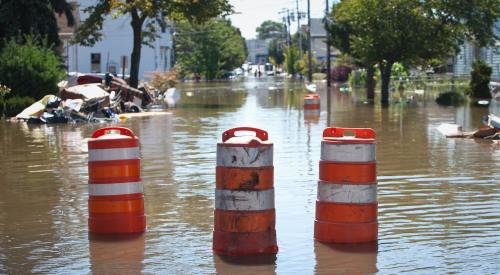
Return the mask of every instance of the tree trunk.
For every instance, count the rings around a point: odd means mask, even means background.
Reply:
[[[139,70],[141,54],[142,40],[142,25],[145,19],[140,18],[136,11],[134,9],[131,13],[132,17],[131,23],[133,31],[133,48],[131,56],[130,69],[130,80],[129,85],[132,87],[137,88],[139,79],[138,80],[139,74]]]
[[[366,69],[367,70],[365,82],[366,84],[366,96],[367,102],[371,104],[374,103],[375,91],[375,83],[374,78],[375,70],[373,66],[374,65],[368,65]]]
[[[388,62],[384,64],[379,64],[380,66],[382,82],[381,85],[381,102],[382,106],[388,106],[389,102],[389,87],[392,68],[393,62]]]

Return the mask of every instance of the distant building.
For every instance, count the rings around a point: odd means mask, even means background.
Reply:
[[[122,16],[116,19],[107,16],[104,22],[102,31],[103,36],[101,40],[91,47],[69,44],[74,32],[74,28],[64,28],[65,20],[59,18],[60,24],[60,36],[64,44],[62,49],[63,55],[66,59],[67,70],[85,73],[104,73],[108,72],[121,74],[124,67],[125,74],[129,74],[130,70],[130,56],[132,52],[133,43],[133,35],[129,16]],[[162,29],[158,34],[160,37],[154,42],[153,47],[142,46],[141,53],[141,60],[139,68],[139,79],[143,79],[150,72],[158,71],[162,72],[170,70],[172,66],[172,38],[170,28]],[[94,4],[95,1],[89,0],[79,0],[71,2],[75,10],[75,17],[77,25],[84,21],[89,14],[83,13],[83,9]]]
[[[246,41],[246,45],[248,50],[248,54],[247,61],[251,62],[254,64],[264,64],[269,61],[268,60],[269,57],[268,48],[270,41],[271,40],[249,39],[247,40]]]
[[[467,42],[460,47],[460,52],[453,60],[453,71],[454,75],[465,75],[469,76],[472,69],[472,64],[475,60],[479,58],[487,63],[492,69],[492,78],[500,79],[500,41],[497,41],[496,46],[497,47],[479,48],[471,43]],[[500,36],[500,21],[495,24],[494,30],[496,35]]]
[[[326,54],[327,50],[326,41],[326,31],[324,27],[323,18],[311,18],[311,35],[312,53],[319,63],[323,63],[326,62]],[[332,64],[336,58],[340,53],[337,49],[331,47],[331,58]],[[305,25],[303,29],[307,30],[307,25]],[[307,35],[306,32],[303,32],[304,35]]]

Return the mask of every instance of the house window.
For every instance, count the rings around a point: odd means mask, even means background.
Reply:
[[[91,72],[94,73],[100,73],[101,71],[101,54],[99,53],[91,53]]]

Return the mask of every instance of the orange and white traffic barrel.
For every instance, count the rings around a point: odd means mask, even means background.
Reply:
[[[319,94],[308,94],[304,96],[304,109],[320,109],[320,98]]]
[[[89,233],[139,233],[145,231],[145,225],[143,185],[140,176],[140,155],[139,140],[130,129],[122,127],[101,128],[94,132],[88,143],[89,199]]]
[[[319,166],[319,177],[316,206],[316,214],[314,238],[319,241],[329,243],[359,243],[376,241],[378,233],[377,209],[376,154],[375,133],[372,129],[364,128],[326,128],[323,133],[323,138],[321,146],[321,158]],[[353,133],[355,136],[345,136],[347,132]]]
[[[273,144],[269,142],[267,132],[260,129],[248,127],[240,127],[226,130],[222,136],[222,142],[217,144],[217,156],[215,202],[213,241],[213,249],[216,254],[227,256],[239,256],[263,254],[276,254],[278,250],[276,238],[273,175],[274,171],[273,164]],[[254,135],[237,136],[234,134],[253,131]]]

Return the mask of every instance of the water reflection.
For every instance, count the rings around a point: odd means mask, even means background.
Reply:
[[[216,274],[226,274],[230,275],[235,274],[239,274],[243,275],[246,274],[250,275],[261,274],[270,274],[268,275],[276,274],[276,255],[259,255],[244,257],[225,257],[219,256],[214,254],[213,259],[215,264]]]
[[[135,235],[131,235],[118,236],[104,235],[99,236],[95,235],[89,236],[90,264],[90,269],[92,273],[97,274],[141,274],[144,268],[145,244],[145,234]]]
[[[330,91],[332,98],[330,114],[327,118],[325,87],[319,84],[318,90],[321,96],[321,112],[312,114],[302,111],[305,92],[302,82],[287,81],[278,84],[271,78],[252,79],[248,81],[222,84],[212,83],[204,85],[185,84],[198,105],[208,100],[211,109],[201,106],[171,109],[171,115],[133,118],[114,126],[130,127],[139,137],[141,145],[141,176],[144,183],[147,232],[138,243],[124,249],[137,259],[131,268],[137,273],[203,274],[208,273],[278,273],[288,274],[335,273],[337,267],[348,273],[355,273],[354,267],[370,273],[432,272],[496,273],[498,269],[498,247],[500,224],[500,143],[493,141],[445,138],[434,129],[443,122],[464,124],[465,129],[474,130],[480,125],[481,116],[489,112],[499,114],[498,102],[480,110],[473,106],[441,107],[433,103],[433,95],[427,93],[410,101],[394,103],[388,108],[363,103],[363,91],[340,93],[335,85]],[[0,126],[0,234],[0,273],[114,273],[104,267],[102,250],[113,256],[120,255],[121,251],[109,249],[111,243],[89,242],[87,226],[87,155],[82,146],[93,131],[108,125],[102,124],[31,126],[22,123],[10,124],[2,122]],[[211,252],[212,242],[216,144],[224,130],[244,125],[266,129],[274,146],[276,222],[277,238],[280,249],[275,262],[261,264],[244,264],[220,259]],[[377,152],[379,219],[379,247],[377,252],[362,253],[316,244],[312,238],[322,130],[328,126],[353,127],[371,127],[377,132]],[[216,94],[217,89],[229,103]],[[358,260],[369,264],[354,265]],[[271,85],[277,86],[276,90],[268,90]],[[211,102],[223,102],[213,107]],[[206,99],[207,94],[216,98]]]
[[[378,243],[355,244],[325,244],[318,242],[314,242],[314,250],[316,262],[315,269],[315,274],[371,274],[376,273],[379,271],[377,267],[377,257]]]

